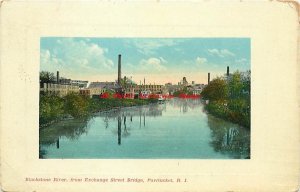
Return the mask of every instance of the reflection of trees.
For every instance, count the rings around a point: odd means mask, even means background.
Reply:
[[[87,133],[88,127],[87,123],[90,119],[75,119],[73,120],[69,120],[63,121],[53,124],[46,128],[40,129],[39,133],[40,143],[40,144],[45,145],[49,145],[56,144],[58,149],[59,147],[59,138],[64,136],[65,137],[71,140],[75,140],[79,138],[83,133]]]
[[[226,122],[222,120],[209,115],[208,116],[208,126],[210,127],[212,135],[212,139],[211,144],[213,147],[215,151],[229,154],[235,158],[250,158],[250,135],[249,131],[236,125]]]
[[[42,159],[44,158],[46,154],[46,150],[42,149],[40,145],[39,147],[39,158]]]

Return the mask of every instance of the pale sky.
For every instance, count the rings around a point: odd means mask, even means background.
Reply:
[[[194,81],[197,83],[207,83],[207,73],[211,72],[211,79],[226,73],[226,67],[229,66],[231,72],[236,70],[243,71],[250,70],[251,49],[250,38],[86,38],[42,37],[40,45],[40,71],[47,71],[55,73],[59,70],[60,76],[77,80],[100,81],[114,81],[117,79],[118,55],[122,54],[122,76],[132,77],[133,81],[139,84],[145,78],[147,84],[164,84],[169,82],[176,84],[185,76],[188,82]]]

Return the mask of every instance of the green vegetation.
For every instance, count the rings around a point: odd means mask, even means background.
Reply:
[[[43,124],[45,124],[55,120],[63,116],[64,112],[64,104],[63,99],[55,95],[40,95],[40,104],[39,102],[40,108],[39,119],[40,125]]]
[[[55,121],[61,120],[67,117],[72,117],[76,119],[85,119],[89,117],[93,113],[99,111],[107,110],[118,107],[126,107],[139,105],[143,105],[151,103],[156,102],[156,100],[150,99],[146,100],[136,99],[129,99],[107,98],[109,99],[92,98],[81,95],[74,93],[70,93],[62,98],[56,95],[44,94],[40,94],[40,111],[39,118],[40,126],[44,126],[50,124]]]
[[[49,72],[45,71],[41,71],[40,74],[40,82],[43,83],[51,83],[55,82],[56,77],[55,77],[54,73]]]
[[[211,81],[208,86],[206,86],[202,92],[203,99],[209,100],[209,102],[206,106],[206,110],[210,113],[218,117],[228,120],[232,122],[237,123],[245,127],[250,128],[250,86],[251,84],[250,71],[244,73],[236,72],[227,78],[217,78]]]

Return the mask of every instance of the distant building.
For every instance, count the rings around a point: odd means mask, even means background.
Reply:
[[[103,90],[105,89],[106,90],[110,90],[114,91],[115,89],[119,88],[118,84],[115,82],[91,82],[88,87],[89,89],[92,88],[99,88]]]
[[[70,84],[71,82],[71,85],[75,85],[80,87],[78,88],[87,88],[88,81],[78,80],[71,80]]]
[[[79,93],[79,86],[75,86],[67,84],[63,84],[49,83],[41,83],[40,86],[40,93],[43,94],[54,94],[59,96],[62,97],[68,94],[69,93],[73,92],[74,93]]]
[[[173,85],[169,83],[165,85],[166,92],[167,92],[171,95],[175,94],[173,93],[179,90],[180,88],[180,86],[178,85]]]
[[[101,94],[105,92],[110,91],[116,92],[116,90],[120,88],[117,82],[91,82],[88,86],[88,87],[83,90],[82,93],[82,94],[89,95],[91,97],[95,96],[99,96]]]
[[[132,85],[135,86],[135,91],[138,92],[145,91],[149,91],[154,94],[156,94],[163,93],[164,89],[164,86],[162,85],[153,85],[149,84],[151,85]]]
[[[192,86],[192,90],[191,90],[193,93],[193,95],[200,95],[202,91],[206,85],[204,84],[196,84]]]
[[[103,93],[106,92],[106,89],[102,89],[98,87],[95,87],[91,88],[84,88],[79,90],[79,93],[82,95],[84,95],[92,98],[94,96],[99,96]]]
[[[186,77],[183,77],[182,84],[184,86],[188,86],[188,81],[187,83]]]
[[[63,77],[59,79],[57,83],[58,84],[71,85],[71,79],[63,78]]]

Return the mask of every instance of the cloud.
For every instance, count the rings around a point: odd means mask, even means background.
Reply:
[[[40,61],[42,70],[48,71],[52,71],[52,72],[59,69],[64,65],[65,65],[63,61],[56,56],[55,54],[51,54],[50,50],[46,49],[42,49],[40,53]]]
[[[162,63],[167,63],[167,62],[163,57],[159,57],[159,59],[160,59]]]
[[[155,54],[155,53],[159,48],[166,47],[174,46],[184,41],[183,39],[135,39],[133,40],[125,40],[125,42],[127,45],[128,46],[133,46],[138,49],[137,50],[137,51],[147,56]]]
[[[197,57],[196,59],[196,63],[199,65],[202,65],[207,63],[209,61],[205,58],[201,57]]]
[[[140,66],[141,70],[146,71],[155,71],[160,72],[165,71],[168,69],[162,64],[168,62],[161,57],[159,58],[151,57],[153,58],[150,58],[146,60],[147,59],[142,59],[140,62]]]
[[[51,71],[62,70],[63,74],[71,75],[71,74],[92,73],[99,73],[103,74],[114,67],[113,61],[106,57],[107,49],[97,44],[91,42],[87,39],[78,40],[71,38],[59,38],[51,43],[51,48],[45,49],[41,48],[40,57],[41,58],[40,62],[42,70],[49,70]]]
[[[220,49],[222,50],[216,49],[208,49],[209,54],[214,56],[223,57],[234,57],[235,55],[235,54],[226,49]]]
[[[239,65],[244,65],[248,63],[248,60],[246,58],[242,58],[241,59],[237,59],[236,58],[235,63]]]

